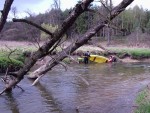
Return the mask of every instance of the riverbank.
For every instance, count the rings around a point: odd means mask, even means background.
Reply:
[[[86,51],[90,51],[91,54],[104,56],[106,57],[110,57],[108,56],[112,55],[116,56],[121,62],[150,62],[150,50],[149,48],[141,47],[130,47],[118,45],[112,46],[106,46],[106,43],[102,43],[101,46],[96,46],[87,44],[79,48],[74,52],[70,55],[77,61],[77,58],[82,56]],[[37,43],[30,42],[26,42],[8,41],[0,41],[0,72],[4,72],[9,65],[10,65],[16,68],[13,69],[12,67],[12,70],[16,70],[17,69],[22,66],[23,62],[24,59],[23,54],[25,51],[34,51],[38,49]],[[47,57],[46,59],[38,62],[37,64],[41,65],[45,63],[47,61]],[[71,60],[73,59],[65,59],[65,61],[70,62],[75,62]],[[64,48],[70,44],[68,41],[65,45],[63,45]],[[44,43],[42,42],[38,43],[41,45]],[[12,61],[10,60],[11,58],[12,60]],[[17,68],[15,67],[17,66]],[[58,49],[59,51],[59,48]],[[13,51],[15,52],[12,52]]]
[[[149,85],[139,93],[136,99],[136,106],[135,113],[150,113],[150,90]]]
[[[5,73],[8,68],[8,71],[16,71],[20,69],[23,65],[23,64],[25,57],[23,56],[23,52],[19,50],[12,50],[0,49],[0,73]]]
[[[103,49],[99,47],[96,47],[92,45],[86,45],[82,47],[81,47],[72,54],[71,55],[73,58],[77,60],[77,58],[81,56],[82,54],[88,50],[89,51],[93,54],[103,55],[104,56],[109,57],[109,55],[115,55],[121,61],[126,63],[131,62],[150,62],[150,49],[148,48],[144,48],[134,47],[130,48],[125,46],[118,46],[118,48],[116,44],[116,47],[110,46],[108,47],[104,46],[106,50]],[[38,47],[35,46],[35,43],[27,42],[16,42],[2,41],[4,42],[0,42],[1,46],[0,47],[1,52],[0,53],[0,70],[3,70],[4,73],[6,69],[9,65],[11,65],[15,66],[15,65],[19,66],[19,69],[22,66],[23,63],[22,62],[24,57],[22,57],[23,53],[26,51],[32,51],[37,49]],[[45,62],[50,58],[47,58],[41,61],[38,61],[37,64],[39,66],[45,64]],[[17,49],[15,52],[10,55],[10,60],[8,57],[10,52],[9,48],[11,48],[13,50]],[[68,62],[74,62],[72,59],[68,58],[64,60]],[[150,91],[147,91],[146,96],[143,97],[147,97],[147,95],[150,95]],[[15,63],[19,61],[21,63]],[[5,68],[1,68],[2,65],[2,67],[4,66]],[[148,112],[143,112],[146,113],[150,113]],[[119,74],[121,73],[122,76],[122,72],[119,73]],[[141,112],[137,112],[135,113],[139,113]],[[7,45],[8,47],[4,46]],[[117,79],[116,77],[115,81]],[[123,87],[119,88],[122,89],[122,88]],[[148,106],[146,105],[145,105],[146,107]],[[12,63],[13,60],[13,65]],[[18,69],[18,68],[14,68],[17,69]],[[40,44],[42,44],[41,42]],[[105,95],[104,93],[103,95]],[[4,60],[1,60],[2,59]],[[100,79],[101,81],[101,78]],[[112,79],[111,80],[112,82]],[[139,105],[138,106],[139,108]],[[145,107],[144,108],[145,110]]]

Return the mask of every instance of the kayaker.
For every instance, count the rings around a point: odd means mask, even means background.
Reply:
[[[116,62],[117,61],[115,57],[111,55],[108,60],[108,62]]]
[[[84,63],[87,64],[88,64],[90,55],[90,52],[88,50],[85,54],[84,52]]]

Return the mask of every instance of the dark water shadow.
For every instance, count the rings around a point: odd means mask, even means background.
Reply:
[[[9,110],[13,113],[20,113],[19,110],[18,101],[17,103],[16,97],[12,94],[14,93],[6,93],[3,97],[5,98],[6,102],[5,103],[7,107],[8,109],[9,107]]]
[[[45,86],[43,86],[39,81],[35,86],[39,91],[41,95],[41,96],[43,99],[43,100],[46,104],[47,105],[51,106],[49,108],[50,112],[55,113],[61,113],[61,109],[59,109],[59,107],[55,99],[54,97],[53,99],[53,96],[50,91],[47,90]],[[33,82],[33,80],[29,80],[32,82]]]

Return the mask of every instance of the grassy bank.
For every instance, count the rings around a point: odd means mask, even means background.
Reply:
[[[23,52],[21,50],[17,50],[11,54],[10,55],[10,51],[8,51],[1,49],[0,52],[0,71],[1,73],[5,72],[8,67],[9,67],[10,72],[11,71],[15,71],[19,69],[21,67],[22,67],[24,60]]]
[[[136,100],[137,108],[135,111],[135,113],[150,113],[150,90],[149,89],[145,89],[145,90],[139,93]]]
[[[110,47],[106,49],[110,52],[108,52],[103,50],[98,50],[96,47],[95,51],[93,46],[93,49],[89,49],[89,47],[86,48],[85,46],[83,50],[82,49],[76,50],[78,51],[74,52],[75,55],[79,55],[79,56],[83,55],[84,52],[89,51],[90,51],[91,54],[95,54],[105,56],[107,57],[108,56],[111,54],[113,54],[122,59],[128,57],[132,59],[140,60],[150,58],[150,49],[148,48],[131,48],[125,47],[127,48],[119,47]]]
[[[109,48],[109,50],[115,52],[113,53],[117,53],[115,54],[120,58],[124,58],[122,57],[128,56],[132,59],[136,59],[139,60],[147,58],[150,58],[150,49],[148,48],[121,48],[115,47],[117,48],[113,47],[115,48]]]

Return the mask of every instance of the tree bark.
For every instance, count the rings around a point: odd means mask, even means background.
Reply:
[[[89,40],[101,29],[110,21],[108,20],[104,20],[104,21],[97,24],[97,26],[96,26],[93,28],[92,28],[85,33],[84,36],[80,37],[79,40],[76,41],[76,43],[73,43],[65,49],[57,54],[57,55],[53,57],[56,58],[49,61],[44,65],[42,66],[38,69],[32,73],[31,73],[30,77],[35,77],[33,78],[39,77],[39,76],[44,74],[50,70],[62,60],[66,57],[67,57],[68,54],[73,52],[78,48],[82,46],[83,44],[87,43],[88,39]],[[135,0],[125,0],[123,1],[117,6],[113,9],[111,15],[108,15],[111,20],[121,13],[128,5],[134,1]]]
[[[53,34],[49,31],[38,25],[28,20],[23,19],[19,19],[13,18],[13,22],[23,22],[33,26],[46,33],[50,35],[51,37],[52,35]]]
[[[76,5],[75,7],[68,18],[63,22],[62,26],[56,30],[53,34],[53,38],[47,42],[35,52],[33,53],[31,57],[27,59],[28,63],[27,61],[24,66],[17,72],[13,75],[17,78],[12,82],[10,83],[9,84],[6,88],[6,90],[9,88],[11,88],[21,81],[22,80],[24,76],[36,62],[39,58],[41,58],[45,56],[49,53],[49,51],[58,40],[60,40],[63,35],[70,27],[73,24],[80,14],[87,10],[88,6],[94,1],[92,0],[84,0],[84,1]],[[48,71],[53,67],[59,63],[59,61],[63,60],[67,55],[67,54],[71,53],[84,44],[90,39],[111,20],[114,18],[124,10],[128,5],[134,1],[135,0],[123,0],[118,6],[113,9],[110,15],[108,15],[108,18],[110,18],[110,20],[104,20],[104,21],[99,23],[93,28],[89,30],[81,37],[77,40],[76,39],[76,43],[72,44],[69,46],[64,50],[60,52],[55,56],[54,57],[55,59],[50,60],[46,65],[44,70],[43,70],[38,74],[44,74]]]
[[[30,69],[36,62],[39,59],[45,56],[50,53],[49,52],[50,48],[53,47],[53,46],[63,35],[71,26],[73,24],[80,14],[81,14],[85,11],[86,11],[88,7],[93,1],[94,0],[85,0],[84,2],[77,4],[76,5],[72,12],[71,11],[70,15],[62,24],[53,34],[53,38],[45,43],[42,47],[40,47],[36,52],[35,51],[29,59],[28,57],[26,61],[27,61],[29,62],[25,62],[24,66],[19,71],[12,75],[16,77],[16,80],[12,83],[9,84],[7,88],[10,88],[14,86],[21,81]]]
[[[14,0],[5,0],[5,2],[3,10],[1,12],[2,14],[0,20],[0,32],[1,32],[6,22],[8,14],[11,8],[11,6]]]

